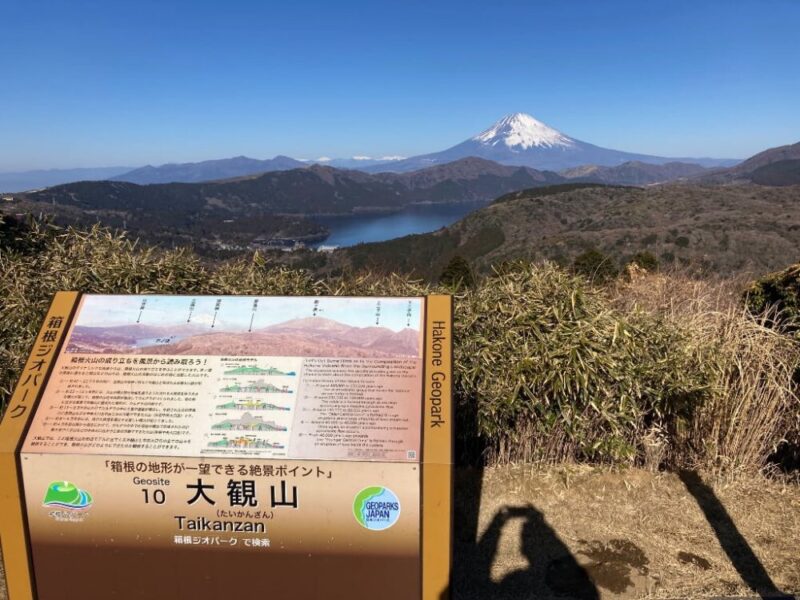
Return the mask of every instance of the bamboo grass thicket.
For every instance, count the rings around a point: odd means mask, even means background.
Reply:
[[[638,273],[602,287],[552,264],[509,263],[471,287],[450,290],[400,276],[351,273],[321,281],[306,272],[273,265],[260,255],[208,266],[187,249],[166,251],[145,247],[100,227],[84,230],[52,228],[33,222],[28,229],[0,246],[0,401],[7,399],[53,292],[63,289],[100,293],[419,295],[435,291],[455,293],[455,384],[458,458],[461,462],[478,461],[486,463],[573,461],[621,465],[646,464],[654,468],[701,467],[723,474],[750,473],[764,469],[770,455],[786,436],[795,435],[800,412],[793,381],[800,354],[794,338],[769,328],[769,314],[753,315],[742,308],[737,282],[696,280],[681,274]]]

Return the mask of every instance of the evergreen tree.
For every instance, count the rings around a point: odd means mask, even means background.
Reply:
[[[459,255],[455,255],[449,262],[440,276],[439,282],[443,285],[455,288],[466,287],[472,287],[475,282],[471,267],[466,259]]]

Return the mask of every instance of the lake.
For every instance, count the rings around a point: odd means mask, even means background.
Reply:
[[[312,220],[326,227],[330,232],[330,236],[324,241],[314,245],[314,247],[325,246],[345,247],[367,242],[378,242],[408,235],[431,232],[454,223],[469,213],[486,206],[489,202],[467,202],[463,203],[413,205],[398,213],[386,214],[370,214],[323,217],[312,217]]]

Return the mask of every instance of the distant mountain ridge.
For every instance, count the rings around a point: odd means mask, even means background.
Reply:
[[[118,181],[83,182],[53,187],[26,195],[29,200],[90,210],[107,210],[157,213],[170,220],[185,218],[190,215],[212,211],[233,217],[256,213],[315,215],[399,210],[412,203],[487,201],[510,191],[562,181],[558,174],[521,167],[510,167],[475,158],[469,158],[411,173],[397,174],[393,173],[369,174],[361,171],[336,169],[319,165],[213,182],[140,185]]]
[[[149,165],[109,178],[113,181],[123,181],[143,185],[165,183],[192,183],[226,179],[274,171],[286,170],[306,167],[305,163],[287,156],[278,155],[271,159],[261,160],[240,156],[227,159],[212,160],[190,163],[169,163],[157,167]]]
[[[187,163],[172,163],[155,166],[149,165],[132,170],[128,168],[89,169],[82,175],[65,172],[62,177],[55,173],[48,177],[28,177],[25,184],[15,180],[3,186],[3,176],[0,172],[0,191],[14,192],[78,181],[104,179],[129,182],[143,185],[162,183],[196,183],[252,176],[268,172],[320,165],[343,169],[353,169],[371,173],[415,171],[471,157],[481,158],[509,166],[523,166],[540,170],[558,171],[583,166],[614,167],[630,162],[661,164],[675,162],[692,163],[707,167],[728,167],[738,163],[736,159],[690,158],[669,158],[603,148],[571,137],[524,113],[515,113],[503,117],[488,128],[455,146],[441,151],[406,158],[399,156],[334,158],[298,159],[280,155],[265,161],[244,156]]]
[[[242,156],[196,162],[178,163],[169,163],[157,166],[149,165],[109,177],[113,181],[123,181],[143,185],[165,183],[198,183],[253,176],[269,172],[309,167],[316,165],[326,166],[341,169],[363,170],[373,165],[390,163],[405,157],[387,156],[377,158],[366,156],[357,156],[349,158],[332,158],[322,157],[315,159],[297,159],[282,155],[278,155],[271,159],[260,160]]]

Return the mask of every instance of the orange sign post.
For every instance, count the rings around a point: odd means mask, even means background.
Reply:
[[[278,594],[285,598],[442,598],[449,590],[452,488],[452,305],[450,296],[407,298],[184,296],[111,296],[59,293],[54,300],[0,426],[0,533],[10,600],[141,598],[213,598],[238,594]]]

